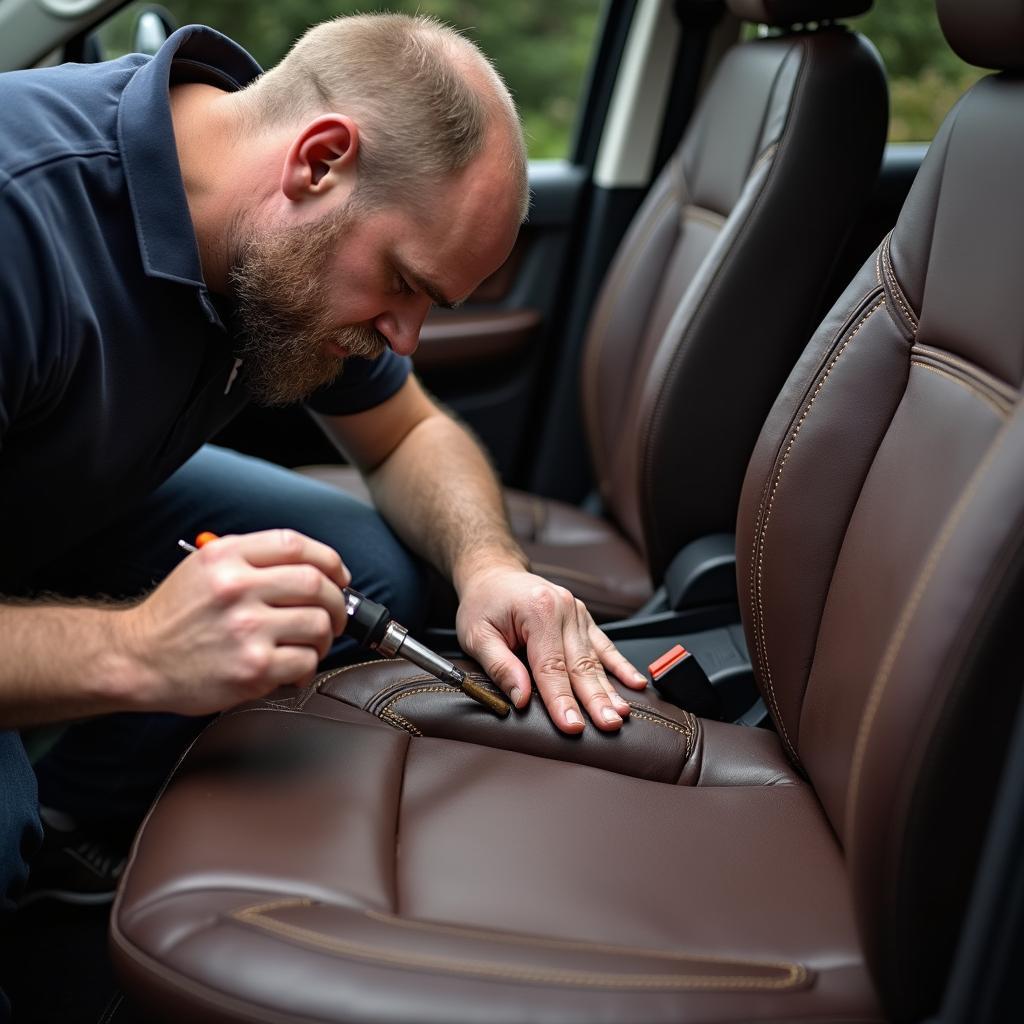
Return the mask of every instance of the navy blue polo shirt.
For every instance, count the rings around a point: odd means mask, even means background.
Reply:
[[[65,66],[0,74],[0,589],[80,542],[162,482],[247,403],[244,367],[236,374],[232,340],[205,286],[178,163],[169,106],[169,84],[199,80],[230,91],[244,86],[262,71],[246,51],[213,30],[192,25],[175,32],[152,59],[138,54],[102,64]],[[409,361],[388,352],[377,361],[349,360],[339,380],[309,400],[318,411],[342,414],[370,409],[398,391],[409,372]]]

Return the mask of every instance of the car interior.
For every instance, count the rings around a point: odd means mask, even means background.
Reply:
[[[481,438],[505,484],[510,521],[535,570],[573,590],[653,686],[641,693],[618,687],[632,711],[619,733],[560,734],[537,697],[504,720],[404,660],[366,659],[221,715],[185,754],[139,831],[113,909],[20,913],[0,980],[22,1021],[633,1021],[1006,1021],[1024,1018],[1015,972],[1024,946],[1024,724],[1017,625],[1024,586],[1024,331],[1019,271],[1024,264],[1024,12],[1011,0],[936,0],[939,23],[952,52],[987,73],[958,100],[929,144],[887,144],[887,71],[857,22],[871,0],[638,0],[604,5],[571,160],[531,163],[532,208],[510,260],[460,309],[432,313],[414,361],[421,380]],[[123,4],[9,0],[0,5],[0,69],[104,56],[95,29]],[[215,440],[370,497],[300,409],[246,411]],[[422,640],[451,657],[482,687],[498,689],[457,647],[450,600],[440,597]],[[136,44],[153,50],[175,25],[171,13],[148,5],[137,17]],[[67,992],[47,992],[56,969]]]

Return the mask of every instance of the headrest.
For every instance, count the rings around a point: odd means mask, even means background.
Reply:
[[[862,14],[871,7],[872,0],[726,0],[728,8],[737,17],[746,21],[780,27],[801,23],[822,21]]]
[[[940,26],[951,48],[966,62],[980,67],[1004,70],[1024,70],[1024,4],[1019,0],[938,0],[937,9]]]

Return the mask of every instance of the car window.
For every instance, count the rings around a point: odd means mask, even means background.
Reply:
[[[573,131],[601,15],[601,0],[517,0],[513,3],[495,3],[491,0],[271,0],[241,3],[236,0],[169,0],[163,7],[177,25],[201,22],[223,32],[247,48],[264,68],[278,62],[291,44],[308,26],[338,14],[379,10],[431,14],[463,31],[491,57],[516,99],[524,120],[531,158],[567,158],[572,149]],[[138,23],[141,14],[155,5],[133,2],[99,27],[97,34],[104,58],[116,57],[139,48]]]

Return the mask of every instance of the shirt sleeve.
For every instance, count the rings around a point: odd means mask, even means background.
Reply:
[[[411,371],[411,360],[388,350],[376,360],[356,358],[348,359],[339,378],[331,384],[317,391],[307,399],[306,404],[313,412],[329,415],[347,415],[362,412],[377,406],[396,393],[403,386]]]
[[[51,376],[49,360],[41,345],[41,339],[57,338],[64,304],[54,299],[61,294],[60,274],[46,231],[31,204],[14,182],[0,177],[0,293],[0,453],[8,432],[20,417],[31,413]]]

